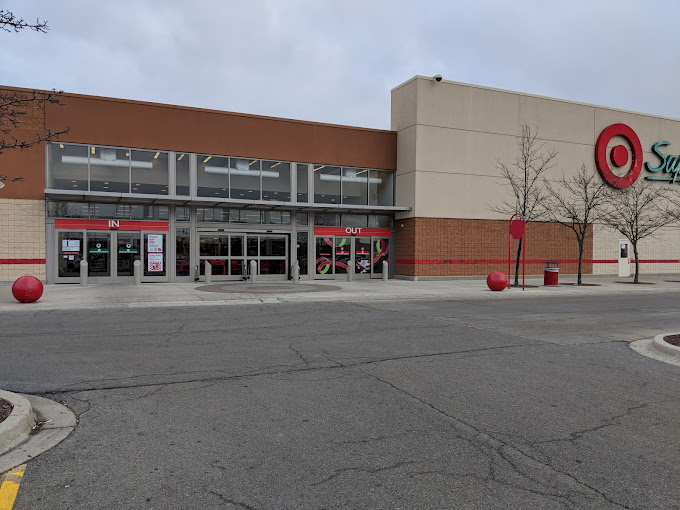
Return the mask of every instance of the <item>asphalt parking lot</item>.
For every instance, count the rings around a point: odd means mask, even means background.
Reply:
[[[504,299],[390,300],[358,303],[342,302],[264,303],[254,305],[108,310],[62,310],[3,313],[0,387],[11,391],[38,394],[62,402],[77,413],[79,426],[64,442],[28,463],[14,508],[243,508],[250,509],[373,508],[678,509],[680,464],[680,368],[641,356],[627,342],[680,329],[676,306],[680,293],[667,291],[661,295],[602,295]]]

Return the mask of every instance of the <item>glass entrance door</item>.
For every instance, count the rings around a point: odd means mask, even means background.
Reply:
[[[111,243],[111,234],[106,232],[97,232],[87,231],[87,245],[88,277],[96,278],[111,277],[111,255],[110,251]]]
[[[317,236],[315,240],[316,254],[314,279],[323,279],[344,278],[348,270],[353,270],[356,277],[363,278],[382,278],[383,261],[389,261],[389,238],[363,237]]]
[[[116,232],[116,243],[117,247],[116,252],[116,276],[115,280],[124,281],[134,276],[134,260],[140,260],[140,232]]]
[[[212,276],[213,280],[239,280],[243,278],[244,264],[244,234],[232,234],[220,232],[213,233],[199,233],[199,262],[200,276],[204,278],[206,263],[211,265]]]
[[[333,235],[328,237],[315,237],[315,279],[332,279],[334,276],[334,239]]]
[[[373,258],[371,277],[374,278],[382,278],[383,268],[383,261],[389,261],[389,238],[372,238]]]
[[[371,237],[360,237],[353,239],[354,243],[354,248],[355,258],[354,265],[355,275],[366,278],[370,277],[372,268],[371,245]]]
[[[315,274],[315,279],[331,279],[337,277],[342,278],[352,266],[352,251],[353,241],[351,237],[329,236],[319,236],[315,238],[316,251]]]
[[[58,258],[57,277],[58,281],[72,281],[77,282],[80,276],[80,263],[83,259],[84,249],[84,231],[59,231],[57,236],[58,240]]]

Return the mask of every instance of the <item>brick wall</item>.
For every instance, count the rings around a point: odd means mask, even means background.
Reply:
[[[397,221],[396,274],[404,276],[429,277],[472,276],[484,276],[495,270],[507,271],[508,243],[508,222],[503,220],[485,220],[430,218],[410,218]],[[577,274],[578,244],[571,230],[556,224],[536,222],[531,222],[527,227],[526,273],[533,275],[542,274],[545,260],[560,261],[560,274]],[[584,260],[593,261],[593,242],[591,236],[585,240]],[[589,262],[583,265],[583,274],[593,274],[593,263]],[[517,241],[513,241],[513,261],[516,255]],[[514,262],[511,270],[514,275]]]
[[[45,204],[44,200],[4,199],[0,199],[0,281],[12,281],[23,275],[33,275],[45,281]]]

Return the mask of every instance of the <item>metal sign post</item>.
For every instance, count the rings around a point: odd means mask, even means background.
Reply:
[[[511,216],[509,223],[508,250],[508,281],[507,288],[510,288],[511,264],[511,243],[512,239],[516,239],[523,243],[522,262],[522,289],[525,290],[525,271],[526,249],[526,221],[523,215],[519,213],[516,213]]]

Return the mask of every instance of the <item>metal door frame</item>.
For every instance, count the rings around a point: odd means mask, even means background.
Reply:
[[[114,281],[116,270],[116,265],[114,264],[115,252],[112,252],[111,248],[114,243],[115,235],[116,231],[112,230],[106,230],[86,229],[85,232],[83,254],[88,264],[88,282],[97,283],[114,283]],[[90,272],[89,246],[90,234],[105,234],[109,236],[109,276],[92,276]],[[87,254],[85,254],[85,250],[87,250]]]

